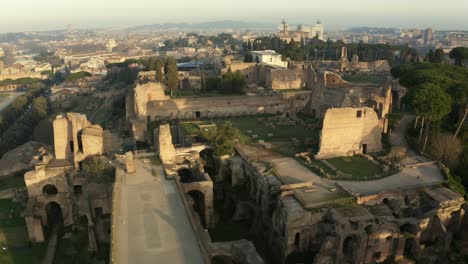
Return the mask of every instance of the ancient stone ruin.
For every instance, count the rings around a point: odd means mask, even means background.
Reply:
[[[320,140],[319,151],[315,157],[321,159],[343,156],[352,156],[356,154],[365,154],[375,152],[382,150],[381,135],[382,132],[379,126],[379,121],[377,115],[373,109],[369,108],[335,108],[327,110],[323,123]]]
[[[111,195],[111,185],[105,183],[95,182],[91,179],[84,178],[81,172],[83,160],[88,157],[102,154],[103,148],[102,128],[89,122],[83,114],[69,113],[57,116],[53,123],[54,131],[54,152],[51,153],[43,149],[35,156],[32,162],[34,170],[26,172],[24,176],[28,194],[28,198],[25,215],[29,238],[33,242],[41,242],[45,240],[45,236],[54,232],[59,228],[69,226],[77,222],[79,217],[85,217],[88,223],[89,243],[90,250],[97,251],[95,228],[97,218],[111,213],[110,199]]]

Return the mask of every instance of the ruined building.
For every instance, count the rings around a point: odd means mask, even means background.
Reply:
[[[347,58],[349,57],[347,48],[342,46],[341,52],[341,56],[339,60],[317,60],[313,61],[314,68],[321,69],[325,69],[330,71],[339,72],[369,72],[390,73],[391,67],[387,60],[378,60],[367,62],[359,61],[359,56],[356,54],[352,54],[351,61]]]
[[[80,162],[88,156],[95,155],[101,155],[103,151],[103,129],[98,125],[93,125],[87,120],[85,115],[72,113],[68,113],[67,116],[58,115],[53,122],[54,134],[54,142],[55,158],[58,160],[70,160],[75,168],[76,167],[80,166]]]
[[[320,118],[324,118],[328,109],[333,108],[341,108],[352,107],[356,108],[369,107],[373,109],[377,114],[379,125],[382,132],[386,133],[388,124],[387,115],[392,111],[392,101],[393,91],[399,87],[395,82],[388,80],[380,85],[366,84],[358,84],[350,83],[342,79],[341,75],[328,71],[322,71],[318,76],[316,85],[312,92],[311,100],[305,110],[311,115]]]
[[[146,138],[147,122],[155,120],[193,119],[250,115],[263,114],[295,114],[304,107],[310,99],[311,91],[288,92],[265,95],[260,94],[250,95],[205,97],[192,97],[172,99],[164,94],[164,87],[159,83],[149,82],[137,80],[133,93],[127,97],[127,103],[126,107],[127,119],[131,124],[134,137],[136,141],[144,141]]]
[[[376,112],[372,109],[367,107],[363,108],[351,108],[335,108],[327,110],[323,123],[321,134],[319,150],[315,158],[320,159],[343,156],[352,156],[359,153],[366,153],[377,152],[382,150],[381,135],[382,131],[379,127],[379,120]]]
[[[96,250],[96,240],[94,232],[95,218],[101,215],[110,214],[111,206],[110,207],[111,186],[103,183],[95,183],[83,177],[81,173],[82,161],[89,156],[102,154],[103,146],[102,127],[90,124],[85,115],[74,113],[57,116],[53,123],[54,133],[54,153],[50,153],[43,148],[34,158],[32,162],[34,170],[25,173],[24,178],[28,193],[28,200],[25,212],[25,216],[29,237],[32,242],[41,242],[45,240],[46,228],[50,233],[53,226],[69,226],[75,223],[80,215],[88,218],[90,246],[90,250]]]
[[[215,258],[219,254],[232,261],[243,259],[243,263],[263,263],[250,248],[243,253],[238,252],[236,244],[240,243],[249,248],[242,240],[213,243],[205,229],[216,225],[216,214],[212,208],[214,200],[233,201],[236,207],[232,217],[233,221],[247,221],[251,236],[255,238],[255,247],[264,249],[263,256],[267,263],[372,263],[394,260],[412,259],[440,264],[449,253],[452,240],[468,241],[468,232],[462,228],[468,225],[467,211],[468,207],[462,196],[448,188],[438,184],[424,187],[407,186],[403,189],[372,192],[363,195],[351,192],[340,183],[320,177],[294,159],[258,146],[246,145],[236,145],[237,155],[229,158],[210,158],[210,147],[206,145],[178,146],[168,125],[163,125],[157,132],[159,139],[157,148],[168,176],[175,177],[183,190],[190,192],[196,187],[199,193],[188,193],[191,210],[197,215],[200,227],[194,227],[207,252]],[[363,110],[361,129],[366,131],[366,122],[371,122],[373,127],[377,127],[377,115],[371,108],[345,109],[344,114],[353,113],[353,118],[357,118],[356,111]],[[247,192],[248,199],[236,200],[225,184]],[[211,172],[211,179],[206,172]],[[256,260],[249,262],[244,259]]]

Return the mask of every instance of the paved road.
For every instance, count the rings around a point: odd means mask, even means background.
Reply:
[[[337,181],[343,186],[355,193],[358,193],[362,195],[370,195],[389,190],[399,190],[412,189],[418,187],[427,187],[442,182],[444,179],[440,172],[440,169],[434,164],[429,164],[416,168],[404,168],[401,172],[386,178],[370,181]]]
[[[441,173],[439,167],[435,164],[426,164],[416,168],[406,167],[400,172],[387,178],[371,181],[360,181],[356,182],[348,181],[339,181],[339,183],[353,192],[363,195],[369,195],[378,193],[387,190],[401,190],[434,185],[445,180]],[[398,123],[390,136],[390,141],[393,146],[401,146],[407,148],[407,157],[400,162],[404,165],[415,164],[429,161],[428,159],[418,154],[409,148],[405,136],[408,126],[411,124],[415,117],[412,115],[404,115]]]
[[[151,175],[151,165],[147,165],[135,158],[136,173],[132,174],[118,173],[116,181],[119,182],[120,189],[116,195],[118,204],[114,211],[116,220],[113,231],[115,245],[114,252],[115,263],[122,264],[170,263],[177,264],[189,263],[198,264],[203,262],[198,244],[174,182],[157,177]],[[163,175],[161,167],[157,167],[158,175]]]
[[[42,264],[53,264],[55,257],[55,253],[57,248],[58,236],[58,228],[57,224],[55,224],[52,229],[50,238],[49,239],[47,248],[46,253],[42,261]]]

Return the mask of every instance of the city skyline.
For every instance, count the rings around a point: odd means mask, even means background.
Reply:
[[[11,32],[34,31],[65,29],[69,24],[76,28],[119,28],[149,24],[170,23],[178,23],[182,22],[191,23],[226,20],[278,24],[283,18],[292,24],[313,24],[318,18],[325,23],[327,30],[339,30],[352,27],[361,26],[393,27],[402,28],[425,28],[430,27],[441,30],[464,30],[468,20],[463,11],[468,10],[468,2],[460,0],[449,0],[442,3],[436,2],[428,4],[427,1],[416,0],[409,3],[402,0],[393,1],[385,0],[381,1],[363,0],[357,2],[333,0],[328,1],[326,5],[319,5],[317,1],[292,0],[287,2],[271,3],[265,0],[250,2],[246,0],[238,0],[235,5],[221,5],[213,0],[206,0],[186,2],[181,0],[166,2],[149,2],[145,0],[123,1],[104,0],[97,2],[89,0],[84,0],[71,9],[68,3],[56,0],[35,1],[31,0],[20,0],[13,3],[5,3],[3,8],[10,11],[0,17],[0,33]]]

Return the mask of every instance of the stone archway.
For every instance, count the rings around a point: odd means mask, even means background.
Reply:
[[[350,235],[343,240],[342,247],[342,251],[344,263],[355,263],[357,255],[355,254],[358,252],[359,248],[359,240],[357,236],[355,235]]]
[[[58,190],[56,186],[52,184],[48,184],[44,186],[43,185],[42,192],[44,196],[49,196],[58,194]]]
[[[47,220],[47,225],[50,229],[51,228],[56,225],[60,227],[62,227],[64,222],[63,219],[62,209],[60,205],[56,202],[53,202],[53,201],[46,204],[45,208]]]

